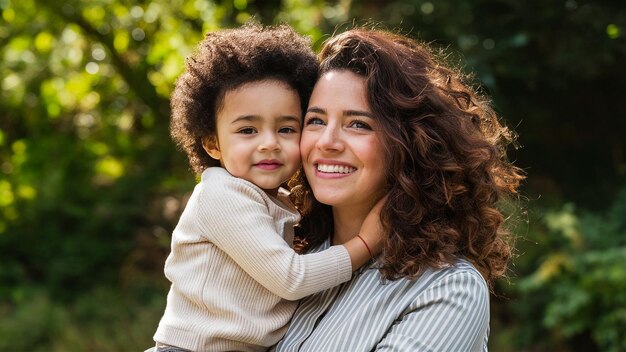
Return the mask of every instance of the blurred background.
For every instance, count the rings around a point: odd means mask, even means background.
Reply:
[[[369,20],[447,50],[450,63],[475,74],[476,82],[493,97],[496,110],[519,135],[520,148],[512,148],[509,157],[529,175],[511,217],[517,239],[517,254],[507,279],[498,282],[493,296],[490,347],[492,351],[626,351],[626,89],[626,2],[618,1],[558,0],[408,0],[404,1],[312,0],[163,0],[147,1],[113,0],[76,1],[28,0],[0,0],[0,345],[0,351],[141,351],[153,344],[152,337],[163,310],[168,286],[162,272],[172,230],[195,182],[184,155],[175,148],[168,135],[169,95],[186,57],[207,31],[236,26],[254,17],[265,24],[285,22],[312,38],[316,49],[332,33]]]

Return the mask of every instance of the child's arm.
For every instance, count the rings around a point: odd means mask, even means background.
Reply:
[[[380,252],[382,248],[383,230],[380,220],[380,211],[385,198],[383,198],[377,202],[364,221],[358,235],[343,244],[350,256],[352,265],[352,270],[354,271],[366,263]]]
[[[205,185],[198,195],[201,199],[198,208],[190,213],[206,238],[217,246],[239,265],[242,269],[263,286],[280,297],[291,300],[295,300],[337,285],[350,279],[353,265],[347,249],[352,245],[356,248],[352,252],[358,252],[355,265],[361,265],[369,259],[369,254],[363,243],[354,242],[346,247],[342,246],[334,246],[321,252],[303,255],[298,255],[276,230],[274,220],[269,214],[264,200],[259,191],[242,182],[224,182],[224,184],[215,184]]]

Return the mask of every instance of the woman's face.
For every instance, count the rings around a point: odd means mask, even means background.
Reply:
[[[322,203],[338,208],[343,207],[362,207],[369,210],[382,195],[385,182],[385,166],[383,149],[381,144],[377,125],[367,101],[365,79],[349,71],[329,71],[321,77],[314,88],[305,117],[300,145],[304,170],[316,199]]]

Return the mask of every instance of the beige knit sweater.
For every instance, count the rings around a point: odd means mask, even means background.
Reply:
[[[334,246],[320,253],[299,255],[292,250],[293,226],[300,219],[297,213],[250,182],[231,176],[225,169],[217,167],[205,170],[188,203],[172,235],[172,250],[165,264],[165,275],[172,283],[167,299],[167,307],[154,337],[157,342],[196,351],[263,351],[281,338],[300,298],[337,285],[351,279],[351,263],[349,255],[343,246]]]

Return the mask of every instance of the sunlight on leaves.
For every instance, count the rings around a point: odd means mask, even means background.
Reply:
[[[128,31],[122,30],[115,32],[114,41],[114,46],[117,52],[123,53],[127,51],[130,40],[130,37]]]
[[[96,23],[101,23],[105,18],[106,14],[105,9],[101,6],[94,6],[86,8],[83,11],[83,16],[88,20],[91,22]]]
[[[583,240],[578,228],[578,219],[574,214],[574,206],[570,204],[566,204],[561,211],[548,213],[545,218],[546,223],[549,228],[556,231],[560,231],[572,244],[575,248],[583,246]]]
[[[19,141],[15,141],[12,146],[12,150],[15,155],[21,155],[26,153],[27,147],[26,143],[22,140],[17,140]]]
[[[8,181],[4,180],[0,180],[0,207],[4,207],[8,206],[12,204],[14,200],[14,196],[11,185]]]
[[[36,49],[41,53],[46,53],[50,52],[54,44],[54,38],[50,33],[46,32],[40,32],[35,38],[34,42],[35,46]]]
[[[2,89],[5,91],[10,91],[22,85],[22,80],[19,75],[15,74],[10,74],[6,76],[2,82]]]
[[[106,144],[99,142],[91,142],[93,143],[88,143],[87,148],[95,155],[101,156],[106,154],[109,150],[108,146]]]
[[[102,184],[111,183],[124,174],[124,167],[122,163],[117,159],[111,156],[106,156],[98,161],[95,166],[96,178],[96,183]]]
[[[534,276],[534,281],[537,283],[541,283],[545,282],[558,275],[562,272],[568,270],[572,270],[573,264],[571,257],[565,254],[561,253],[557,253],[549,256],[540,266]]]
[[[11,8],[9,8],[2,11],[2,17],[6,22],[11,23],[15,18],[15,11]]]
[[[618,38],[620,35],[620,30],[618,26],[614,24],[609,24],[606,28],[606,32],[609,38],[614,39]]]
[[[248,4],[247,0],[233,0],[233,5],[237,10],[241,11],[246,9],[248,5]]]
[[[123,131],[128,131],[132,128],[134,120],[132,115],[129,111],[125,111],[117,117],[116,122],[115,122],[118,128]]]
[[[236,16],[236,20],[238,24],[243,24],[245,23],[253,17],[248,13],[246,12],[239,12]]]
[[[37,192],[35,188],[29,185],[19,185],[17,189],[17,194],[20,198],[28,200],[31,200],[35,198],[37,194]]]

